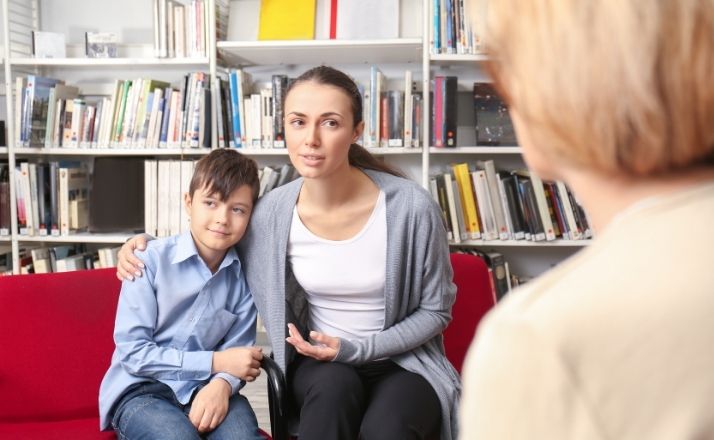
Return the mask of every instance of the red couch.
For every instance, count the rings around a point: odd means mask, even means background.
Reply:
[[[109,365],[114,346],[112,336],[120,284],[116,278],[114,269],[0,277],[0,405],[0,439],[115,439],[114,432],[99,432],[98,391],[101,380]]]

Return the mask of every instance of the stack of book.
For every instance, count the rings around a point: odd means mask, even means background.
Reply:
[[[465,163],[454,164],[450,171],[430,177],[430,191],[440,206],[447,225],[449,239],[456,243],[468,240],[512,240],[551,241],[556,239],[575,240],[590,238],[592,234],[587,216],[563,182],[544,182],[529,170],[497,171],[492,160],[476,161],[475,168]]]

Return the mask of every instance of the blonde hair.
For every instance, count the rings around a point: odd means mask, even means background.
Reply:
[[[474,0],[470,4],[472,17],[484,26],[484,41],[493,58],[488,65],[497,87],[526,124],[533,142],[546,157],[564,160],[573,165],[632,175],[650,175],[702,164],[714,158],[714,0]]]

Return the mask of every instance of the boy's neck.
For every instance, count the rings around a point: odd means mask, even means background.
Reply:
[[[212,253],[214,255],[205,255],[205,251],[203,253],[193,237],[192,238],[198,254],[201,259],[206,265],[209,269],[212,274],[216,273],[228,252],[227,248],[221,253],[218,252]]]

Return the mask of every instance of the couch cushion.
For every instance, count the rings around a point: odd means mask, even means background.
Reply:
[[[5,439],[44,440],[63,440],[106,439],[104,440],[117,439],[113,431],[107,432],[101,432],[98,430],[99,422],[99,417],[94,418],[52,422],[7,423],[0,423],[0,438]]]
[[[98,414],[98,391],[101,380],[109,365],[114,346],[112,337],[120,283],[115,276],[115,268],[89,271],[0,277],[0,345],[3,359],[0,365],[0,422],[45,422],[95,418]],[[93,430],[97,433],[99,424],[95,419]],[[47,426],[52,423],[41,423],[37,428]],[[82,438],[72,436],[62,438]]]

